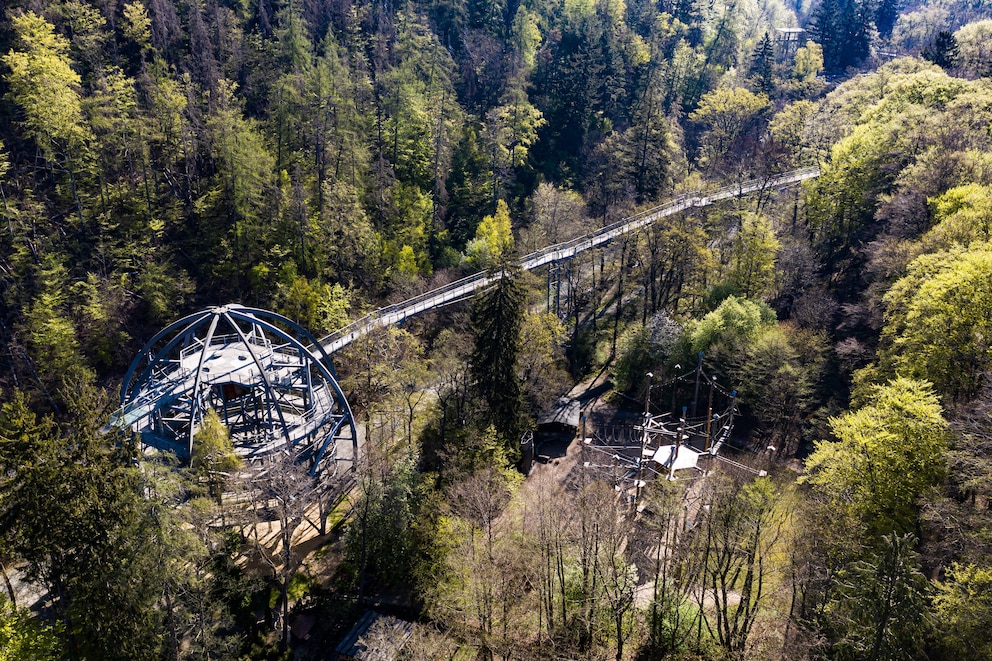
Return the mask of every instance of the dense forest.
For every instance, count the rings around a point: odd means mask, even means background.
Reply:
[[[365,607],[383,603],[414,624],[401,650],[386,630],[370,630],[366,642],[402,659],[992,659],[992,8],[982,2],[871,0],[406,0],[8,0],[0,17],[0,544],[0,659],[325,659]],[[144,452],[136,439],[107,427],[125,370],[142,345],[167,323],[206,306],[236,302],[280,312],[320,337],[375,309],[488,268],[500,276],[478,297],[365,336],[333,357],[364,437],[347,491],[315,525],[305,503],[326,496],[290,458],[260,476],[243,471],[220,419],[206,416],[191,465]],[[703,479],[649,482],[633,507],[602,481],[565,482],[546,466],[525,479],[517,470],[521,436],[573,384],[609,376],[606,410],[639,409],[652,378],[697,362],[739,393],[734,457],[747,471],[712,470]],[[551,301],[552,275],[515,269],[518,255],[583,234],[683,194],[772,175],[816,165],[821,174],[805,183],[680,211],[583,258],[564,274],[568,299]],[[317,623],[306,640],[290,631],[304,614]]]

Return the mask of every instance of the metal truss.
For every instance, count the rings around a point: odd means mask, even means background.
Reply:
[[[196,436],[208,411],[214,410],[230,432],[235,452],[252,465],[278,453],[291,453],[308,466],[313,477],[336,473],[339,461],[353,465],[357,452],[357,433],[350,407],[338,383],[329,356],[310,333],[290,319],[271,312],[234,304],[206,309],[176,321],[150,339],[130,365],[120,391],[121,407],[112,417],[111,425],[136,431],[143,445],[174,453],[187,463],[194,455]]]

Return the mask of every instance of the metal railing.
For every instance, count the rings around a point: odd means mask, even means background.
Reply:
[[[665,203],[642,211],[579,237],[548,246],[523,256],[519,262],[520,269],[529,271],[549,263],[572,258],[579,253],[608,243],[618,237],[650,225],[657,220],[692,207],[704,207],[725,199],[788,185],[819,176],[819,167],[808,167],[769,177],[726,186],[712,190],[683,194]],[[482,271],[418,295],[399,303],[380,308],[318,340],[326,353],[333,353],[375,329],[401,322],[410,317],[472,295],[498,278],[488,271]]]

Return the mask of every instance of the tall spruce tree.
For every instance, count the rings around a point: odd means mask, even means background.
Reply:
[[[880,0],[875,11],[875,23],[880,36],[886,39],[890,37],[895,23],[898,17],[901,6],[900,0]]]
[[[941,30],[930,44],[923,49],[921,56],[925,59],[939,66],[944,69],[948,69],[952,68],[956,65],[959,58],[959,50],[957,40],[951,31]]]
[[[99,434],[93,421],[103,418],[102,409],[95,407],[93,391],[83,388],[78,395],[72,420],[61,429],[47,417],[39,420],[19,394],[0,409],[0,460],[5,474],[0,509],[0,526],[4,545],[24,561],[26,578],[47,590],[51,599],[51,614],[62,623],[68,659],[140,660],[160,658],[162,638],[161,613],[155,606],[162,591],[163,571],[156,555],[155,526],[142,497],[141,474],[113,437]]]
[[[520,351],[520,332],[524,314],[525,293],[517,278],[519,274],[508,258],[493,268],[498,277],[494,286],[478,298],[472,310],[471,321],[476,336],[471,359],[472,374],[479,396],[486,406],[483,423],[493,425],[506,444],[511,457],[516,455],[516,442],[524,428],[524,410],[522,384],[516,368]]]
[[[755,90],[770,97],[774,90],[774,67],[775,59],[773,43],[767,30],[763,37],[758,43],[752,55],[750,75],[754,80]]]
[[[882,537],[878,554],[865,560],[859,560],[841,572],[836,579],[837,595],[827,608],[837,639],[832,646],[840,658],[855,658],[870,661],[918,658],[933,623],[928,607],[930,585],[920,568],[919,554],[914,550],[916,539],[912,532],[901,536],[894,533]]]
[[[874,28],[874,17],[869,3],[864,0],[823,0],[812,16],[811,33],[823,49],[824,67],[827,72],[841,72],[848,68],[860,65],[869,54],[872,32]]]

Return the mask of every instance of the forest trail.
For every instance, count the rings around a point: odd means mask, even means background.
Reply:
[[[661,205],[651,208],[569,241],[551,245],[522,257],[519,263],[520,269],[529,271],[548,264],[572,259],[581,252],[603,246],[621,236],[647,227],[660,219],[694,207],[705,207],[720,201],[766,190],[789,186],[819,176],[819,167],[811,167],[702,192],[683,194]],[[325,352],[332,354],[375,329],[398,324],[415,315],[472,297],[475,292],[488,286],[499,276],[483,271],[395,304],[378,309],[319,340]]]

